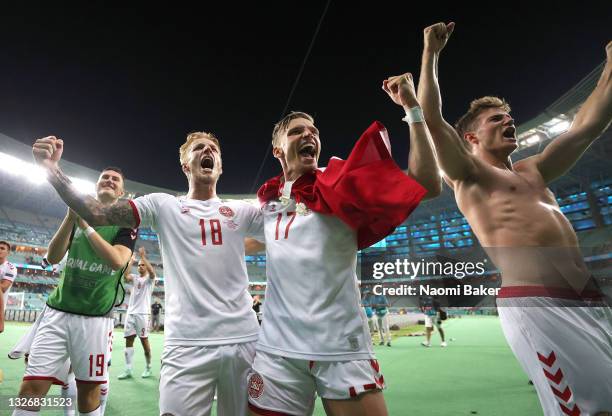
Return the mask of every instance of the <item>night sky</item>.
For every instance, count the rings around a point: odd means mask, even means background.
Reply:
[[[215,132],[222,144],[224,171],[218,186],[218,193],[246,193],[280,171],[280,164],[267,151],[273,124],[280,118],[325,6],[325,1],[262,3],[229,2],[213,8],[152,8],[148,5],[98,8],[91,5],[64,9],[6,6],[0,12],[0,132],[28,144],[50,133],[66,140],[65,159],[96,169],[109,165],[121,166],[129,179],[177,190],[186,190],[186,180],[178,165],[178,148],[189,131],[201,130]],[[374,119],[383,122],[390,131],[395,159],[404,168],[407,164],[407,126],[401,122],[402,112],[381,89],[382,79],[408,71],[418,74],[422,47],[422,28],[438,21],[456,21],[456,29],[441,57],[440,74],[446,119],[452,122],[461,115],[471,99],[483,95],[499,95],[509,99],[518,124],[533,118],[605,59],[604,47],[612,37],[612,7],[609,2],[533,3],[499,2],[470,5],[466,2],[402,2],[378,3],[331,2],[288,109],[313,113],[322,136],[321,166],[333,155],[345,157],[356,139]],[[254,184],[256,173],[265,157],[262,176]]]

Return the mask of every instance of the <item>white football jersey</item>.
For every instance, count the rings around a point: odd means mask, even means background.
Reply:
[[[127,314],[150,314],[151,299],[154,286],[154,279],[150,278],[149,275],[142,277],[136,274],[130,274],[132,281],[132,287],[128,307]]]
[[[7,280],[13,283],[17,276],[17,267],[8,261],[6,261],[0,265],[0,280]],[[4,291],[3,299],[4,301],[4,308],[6,309],[8,297],[8,293],[10,292],[11,288],[10,286],[5,293]]]
[[[287,206],[277,201],[270,201],[263,206],[267,263],[267,280],[265,312],[257,348],[267,353],[305,360],[334,361],[369,359],[374,357],[366,316],[360,305],[360,295],[356,274],[358,246],[356,232],[336,217],[303,210],[303,206],[296,213],[296,202],[292,199]]]
[[[201,201],[159,193],[154,193],[130,201],[141,226],[149,226],[158,233],[164,269],[165,301],[166,308],[165,323],[165,345],[218,345],[256,341],[259,328],[248,289],[248,278],[245,260],[244,237],[249,236],[262,240],[262,217],[258,208],[243,201],[233,201],[223,202],[218,198]]]

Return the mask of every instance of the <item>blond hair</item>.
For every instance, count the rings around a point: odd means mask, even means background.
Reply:
[[[220,152],[220,145],[218,140],[214,134],[207,132],[193,132],[189,134],[188,133],[185,143],[180,147],[179,152],[181,166],[187,163],[189,150],[192,143],[197,140],[202,138],[206,138],[212,141],[218,147]]]
[[[314,125],[314,118],[308,114],[303,112],[292,111],[275,124],[272,135],[272,144],[274,148],[280,147],[281,144],[280,141],[281,136],[286,132],[291,121],[298,118],[302,118],[311,121]]]
[[[491,96],[486,96],[473,100],[470,104],[469,110],[455,123],[455,128],[461,138],[464,138],[464,134],[474,129],[478,116],[484,111],[490,108],[498,108],[509,113],[511,109],[508,103],[502,98]]]

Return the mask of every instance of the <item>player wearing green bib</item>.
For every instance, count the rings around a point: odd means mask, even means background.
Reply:
[[[106,383],[113,325],[112,308],[123,301],[124,290],[121,284],[122,274],[132,254],[137,233],[135,229],[110,226],[91,227],[70,209],[63,222],[51,241],[48,249],[47,258],[53,265],[65,257],[64,266],[59,284],[49,297],[31,346],[28,364],[20,391],[20,397],[42,397],[46,395],[51,385],[66,382],[65,362],[70,359],[77,383],[78,408],[81,415],[100,415],[100,385]],[[103,170],[96,185],[97,199],[102,205],[113,205],[124,193],[124,178],[120,169],[111,167]],[[15,409],[13,416],[37,415],[39,410],[33,407],[25,409]]]

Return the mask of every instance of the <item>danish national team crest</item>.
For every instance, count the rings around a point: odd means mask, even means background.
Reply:
[[[223,206],[219,207],[219,213],[224,216],[230,218],[234,216],[235,215],[233,211],[230,207],[226,206]]]
[[[248,393],[250,398],[256,399],[260,397],[263,393],[264,389],[264,383],[262,378],[259,374],[255,373],[250,376],[248,382]]]

